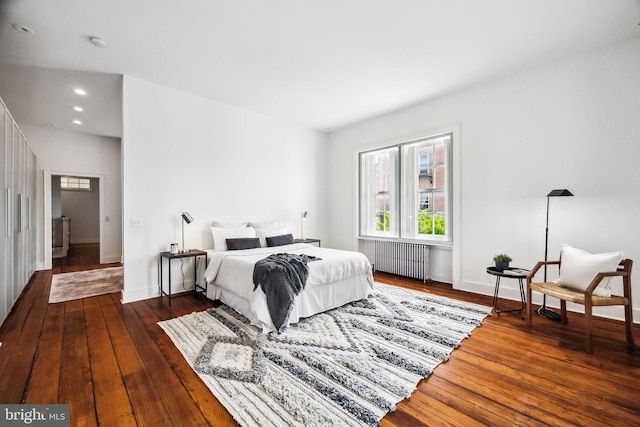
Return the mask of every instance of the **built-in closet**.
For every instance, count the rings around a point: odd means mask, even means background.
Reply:
[[[5,320],[24,288],[35,271],[36,256],[36,158],[20,129],[0,97],[0,164],[2,168],[0,176],[0,187],[2,191],[0,211],[1,242],[0,247],[0,324]]]

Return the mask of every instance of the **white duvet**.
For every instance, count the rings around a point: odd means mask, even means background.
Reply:
[[[265,296],[260,286],[254,292],[253,273],[255,263],[271,254],[278,253],[305,254],[315,256],[322,260],[308,262],[309,272],[305,288],[294,302],[294,308],[288,323],[295,323],[301,318],[342,305],[354,300],[366,297],[373,288],[373,277],[371,265],[363,253],[317,247],[312,245],[299,243],[284,246],[227,251],[209,251],[209,263],[204,275],[206,282],[221,288],[212,296],[221,300],[243,314],[266,332],[274,329],[269,315]],[[237,297],[245,301],[236,301]]]

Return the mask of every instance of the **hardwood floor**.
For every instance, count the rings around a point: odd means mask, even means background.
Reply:
[[[235,422],[191,369],[166,335],[157,325],[158,321],[205,309],[214,305],[198,296],[175,297],[171,305],[159,298],[121,305],[119,293],[56,304],[47,304],[52,274],[51,270],[35,274],[0,331],[0,403],[70,403],[72,426],[172,425],[179,426],[236,426]],[[591,356],[582,351],[583,316],[571,313],[567,326],[537,317],[533,329],[527,328],[524,320],[509,314],[493,315],[453,352],[450,360],[438,366],[428,379],[421,381],[413,395],[398,405],[398,410],[386,416],[380,424],[384,427],[503,425],[579,425],[640,426],[640,351],[626,351],[623,323],[599,318],[595,322],[594,352]],[[486,305],[491,305],[491,297],[456,291],[446,284],[428,284],[384,274],[376,274],[378,281]],[[64,268],[92,268],[97,266],[76,264]],[[512,301],[505,301],[503,305],[517,305]]]
[[[123,265],[120,263],[100,264],[100,247],[99,243],[84,243],[80,244],[71,244],[69,248],[67,257],[52,259],[52,271],[54,274],[101,268],[113,267]]]

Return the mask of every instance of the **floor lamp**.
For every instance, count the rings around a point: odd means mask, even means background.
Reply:
[[[574,196],[569,190],[565,189],[553,189],[547,196],[546,217],[545,240],[545,248],[544,261],[547,262],[548,250],[548,244],[549,222],[549,197],[557,197]],[[536,311],[540,316],[545,317],[551,320],[559,321],[561,317],[558,313],[546,308],[546,294],[543,294],[543,305]],[[548,281],[547,280],[547,265],[544,266],[544,282]]]

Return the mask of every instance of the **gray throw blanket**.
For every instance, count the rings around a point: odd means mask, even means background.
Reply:
[[[253,274],[254,292],[259,284],[266,295],[267,305],[275,328],[279,333],[286,323],[290,314],[295,296],[305,287],[308,274],[308,262],[321,259],[314,256],[283,253],[277,253],[260,260],[255,265]]]

